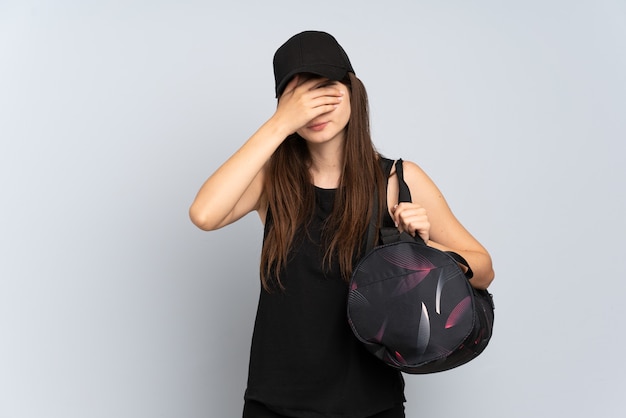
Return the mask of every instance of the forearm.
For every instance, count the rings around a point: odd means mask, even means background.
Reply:
[[[231,221],[228,217],[236,217],[245,213],[234,213],[235,208],[245,194],[248,201],[243,203],[245,207],[238,208],[240,212],[247,212],[256,208],[260,196],[262,184],[253,185],[258,190],[249,190],[254,182],[260,182],[259,174],[270,157],[288,134],[281,125],[270,119],[251,136],[241,148],[237,151],[204,182],[189,210],[191,221],[201,229],[210,230],[220,228]]]

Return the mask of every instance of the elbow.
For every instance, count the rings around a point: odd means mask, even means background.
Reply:
[[[492,259],[488,253],[484,253],[484,256],[475,260],[474,277],[470,279],[470,283],[474,288],[482,290],[486,290],[492,283],[495,277],[495,272],[493,266]]]
[[[491,269],[488,274],[485,278],[482,283],[485,286],[482,288],[486,290],[492,283],[495,278],[495,273],[493,269]]]
[[[191,221],[195,226],[204,231],[211,231],[215,230],[219,228],[219,224],[214,221],[212,221],[210,216],[207,216],[206,212],[200,210],[194,205],[192,205],[189,210],[189,217]]]
[[[492,267],[486,272],[479,277],[475,277],[470,280],[471,285],[477,289],[486,290],[492,283],[495,278],[495,273]]]

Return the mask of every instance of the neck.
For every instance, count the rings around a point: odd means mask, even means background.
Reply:
[[[311,165],[309,169],[314,185],[323,188],[337,188],[341,176],[343,160],[343,143],[339,144],[331,143],[323,144],[309,144],[309,149],[311,157]]]

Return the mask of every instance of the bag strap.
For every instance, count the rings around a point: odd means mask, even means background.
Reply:
[[[425,245],[424,241],[418,237],[413,237],[409,234],[405,232],[401,233],[398,232],[397,227],[380,228],[380,237],[383,244],[388,244],[399,241],[413,241]],[[398,192],[398,203],[405,202],[411,203],[412,201],[410,190],[403,176],[403,159],[399,159],[395,162],[396,176],[398,180],[399,191]]]
[[[397,228],[393,227],[382,227],[382,218],[379,212],[378,189],[375,187],[375,198],[373,201],[372,215],[367,233],[366,252],[368,252],[380,243],[386,244],[402,240],[414,240],[414,238],[407,234],[399,234]],[[402,158],[395,162],[396,171],[399,183],[399,202],[411,202],[410,190],[403,177]],[[386,159],[381,159],[381,167],[386,177],[387,182],[394,164],[393,160]],[[385,191],[388,189],[385,186]]]
[[[396,174],[398,179],[399,185],[399,196],[398,203],[405,202],[412,202],[410,191],[409,187],[404,179],[403,172],[403,159],[398,159],[395,164],[396,170]]]

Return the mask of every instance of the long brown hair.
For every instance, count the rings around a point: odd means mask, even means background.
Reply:
[[[332,213],[326,222],[322,239],[326,246],[324,265],[329,268],[332,259],[336,257],[344,280],[349,280],[355,258],[359,256],[372,213],[372,200],[377,189],[379,212],[381,214],[385,197],[385,181],[370,134],[368,98],[365,88],[360,80],[351,72],[345,79],[341,81],[349,87],[351,112],[346,129],[343,165]],[[293,134],[284,141],[273,154],[268,163],[265,190],[269,206],[268,226],[261,254],[261,279],[263,287],[270,291],[273,284],[283,289],[278,273],[286,264],[287,256],[297,230],[311,219],[315,204],[315,194],[309,170],[311,158],[306,142],[298,134]]]

